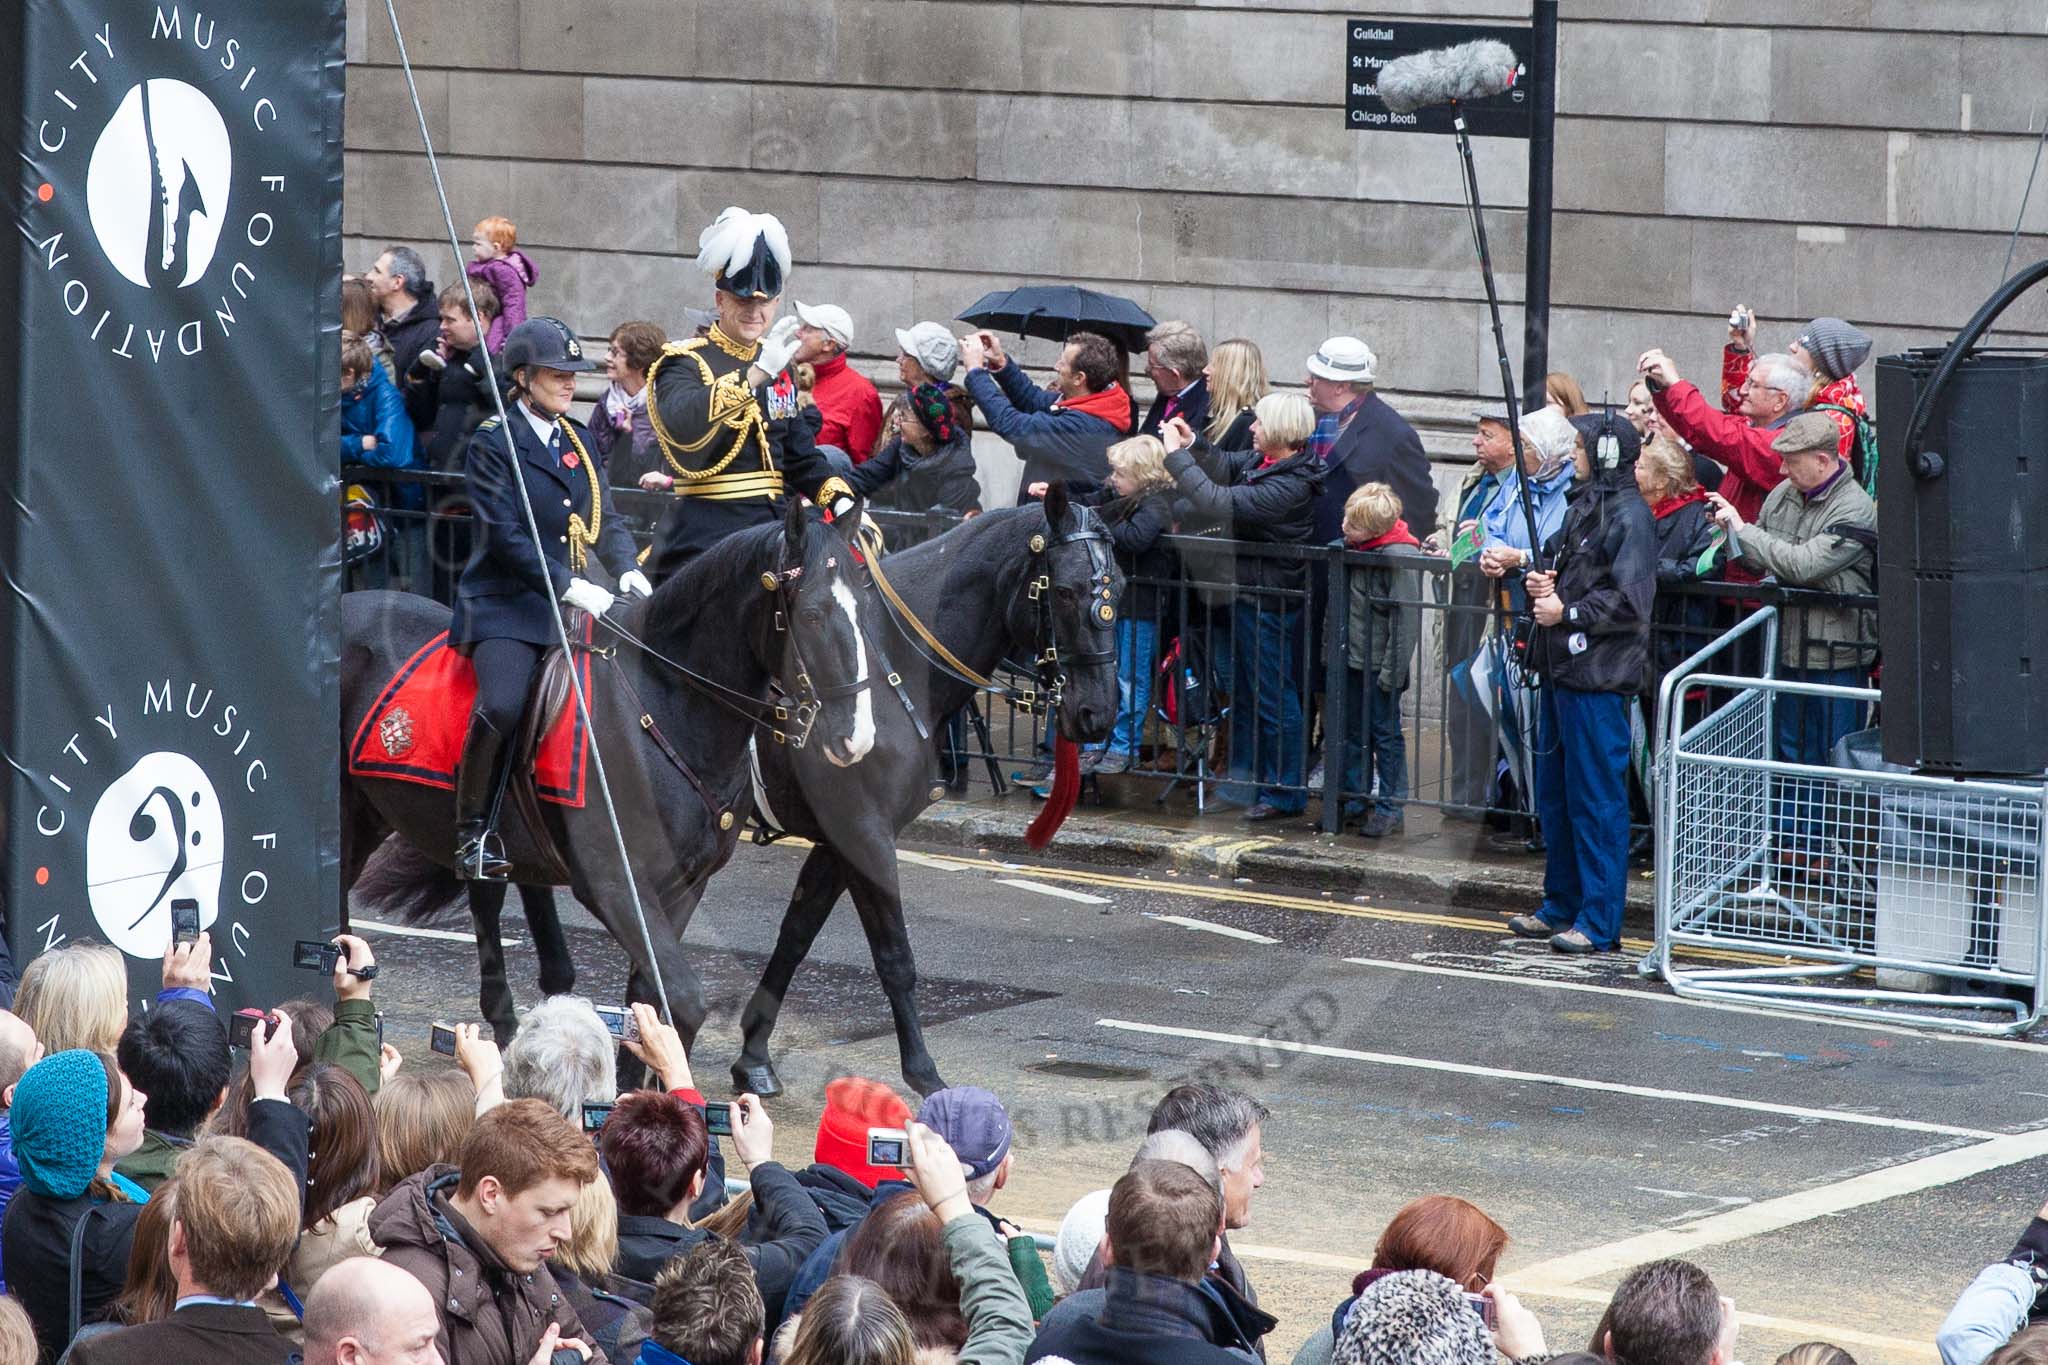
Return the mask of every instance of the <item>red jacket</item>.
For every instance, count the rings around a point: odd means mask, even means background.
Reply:
[[[1683,380],[1653,395],[1657,409],[1674,434],[1696,450],[1721,464],[1726,471],[1718,491],[1747,522],[1755,523],[1766,495],[1782,481],[1782,458],[1770,448],[1779,430],[1753,427],[1745,417],[1712,408],[1694,384]],[[1756,576],[1732,561],[1727,572],[1730,581],[1756,581]]]
[[[824,418],[814,442],[818,445],[834,445],[846,451],[856,464],[866,461],[874,452],[882,425],[882,409],[875,386],[847,364],[846,358],[842,355],[814,364],[813,400]]]
[[[1818,384],[1808,406],[1819,407],[1824,405],[1845,408],[1859,416],[1868,416],[1866,400],[1853,374],[1838,380]],[[1753,359],[1753,353],[1724,347],[1722,386],[1722,408],[1733,414],[1737,407],[1736,392],[1746,379]],[[1829,412],[1840,430],[1838,449],[1839,457],[1856,467],[1856,426],[1852,418],[1842,412]]]

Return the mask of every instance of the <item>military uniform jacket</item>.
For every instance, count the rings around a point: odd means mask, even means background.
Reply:
[[[478,523],[472,553],[457,587],[450,641],[463,646],[488,638],[516,639],[543,646],[556,643],[559,600],[575,573],[571,562],[575,542],[593,536],[596,544],[587,548],[615,577],[635,568],[635,547],[623,523],[615,516],[601,461],[585,427],[569,418],[555,423],[562,458],[549,451],[519,407],[513,407],[505,423],[490,418],[470,438],[465,457],[465,485]],[[541,540],[538,550],[528,533],[511,462],[520,460]]]
[[[748,388],[744,375],[760,347],[735,343],[714,327],[709,336],[668,345],[649,371],[650,410],[661,461],[655,468],[675,478],[675,499],[658,529],[649,572],[658,584],[702,550],[731,533],[777,519],[784,491],[795,491],[823,504],[846,488],[814,444],[811,425],[798,419],[795,387],[786,373],[760,389]]]

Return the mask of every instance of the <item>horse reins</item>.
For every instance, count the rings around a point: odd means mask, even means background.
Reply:
[[[802,749],[824,702],[858,694],[870,684],[858,679],[819,687],[814,681],[795,633],[788,628],[796,585],[804,569],[800,566],[761,572],[762,588],[778,596],[772,624],[776,634],[788,636],[788,647],[795,664],[796,684],[795,694],[783,694],[781,700],[765,701],[716,681],[661,652],[610,615],[596,618],[604,627],[648,657],[666,666],[701,694],[751,723],[768,729],[776,742]],[[640,723],[674,763],[687,770],[634,692],[635,705],[640,711]],[[827,560],[827,568],[838,567],[835,556]],[[788,729],[781,728],[793,719],[797,723]],[[597,651],[610,656],[614,651]]]
[[[869,570],[894,618],[918,652],[935,668],[975,688],[1005,698],[1025,712],[1050,715],[1061,705],[1067,680],[1058,643],[1053,612],[1050,552],[1059,546],[1076,543],[1087,544],[1090,558],[1090,595],[1099,597],[1092,611],[1105,625],[1115,621],[1111,539],[1085,507],[1081,512],[1080,529],[1050,538],[1035,532],[1028,543],[1031,553],[1026,579],[1020,589],[1036,604],[1037,646],[1030,667],[1038,686],[1018,689],[981,674],[956,657],[916,615],[880,568],[882,549],[880,532],[866,524],[859,533],[866,550]],[[1108,649],[1076,651],[1069,656],[1076,663],[1102,663],[1116,659],[1114,645]],[[1014,591],[1009,605],[1014,611],[1017,596]]]

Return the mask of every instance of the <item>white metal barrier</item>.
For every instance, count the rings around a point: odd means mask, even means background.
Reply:
[[[1878,691],[1776,678],[1776,611],[1761,610],[1672,671],[1660,691],[1656,808],[1658,883],[1655,967],[1679,996],[1764,1003],[1778,1008],[1984,1034],[2024,1033],[2040,1020],[2048,954],[2042,868],[2048,861],[2047,785],[1934,777],[1778,760],[1773,753],[1774,712],[1805,697],[1874,704]],[[1764,646],[1764,677],[1744,677],[1725,666],[1738,640],[1753,636]],[[1775,961],[1706,967],[1673,959],[1678,948],[1722,950]],[[1688,719],[1683,699],[1704,688],[1711,708]]]

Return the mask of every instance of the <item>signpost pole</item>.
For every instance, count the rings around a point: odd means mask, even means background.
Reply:
[[[1556,72],[1559,11],[1558,0],[1533,0],[1531,49],[1527,60],[1532,108],[1528,157],[1523,358],[1524,409],[1534,411],[1546,402],[1545,379],[1548,369]]]

